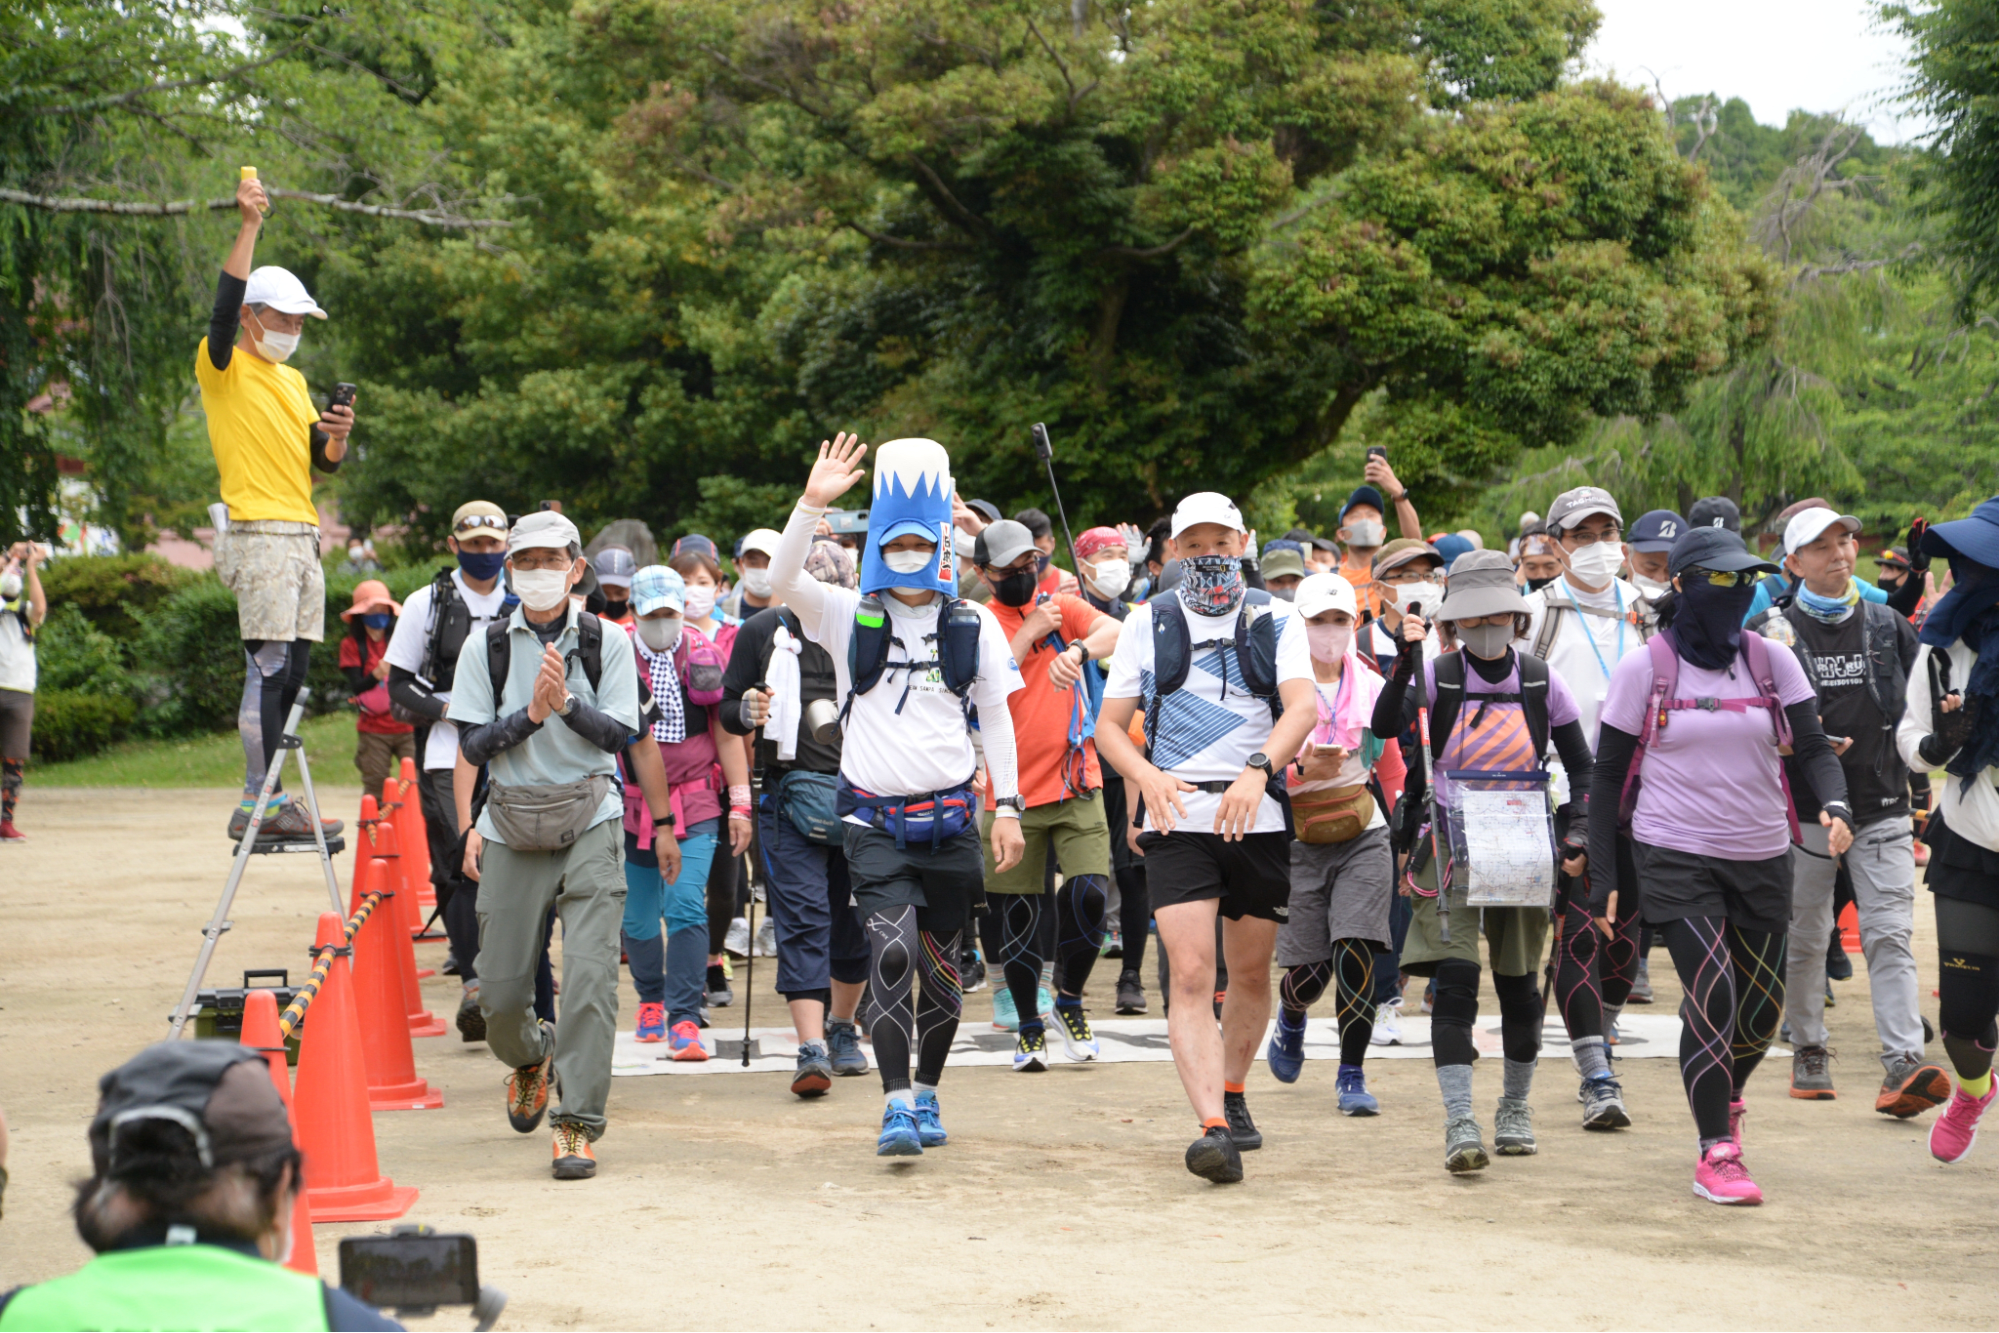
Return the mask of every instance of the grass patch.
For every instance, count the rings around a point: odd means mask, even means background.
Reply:
[[[63,763],[30,766],[29,784],[51,787],[211,787],[240,788],[244,770],[242,743],[237,732],[229,731],[197,736],[121,743],[89,758]],[[305,720],[301,733],[317,784],[355,784],[359,779],[353,764],[356,745],[355,721],[352,712],[339,712]],[[299,790],[295,765],[287,763],[286,789]]]

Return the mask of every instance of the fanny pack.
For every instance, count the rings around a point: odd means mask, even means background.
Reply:
[[[912,842],[928,842],[933,850],[974,826],[977,804],[970,780],[950,790],[919,795],[885,796],[865,792],[842,778],[838,786],[836,812],[841,818],[854,813],[872,826],[892,833],[899,851]]]
[[[596,823],[596,813],[609,789],[611,780],[608,775],[597,775],[571,783],[508,785],[490,781],[486,811],[491,817],[497,839],[511,850],[525,852],[564,850]]]
[[[842,820],[838,810],[840,783],[833,774],[793,770],[784,774],[777,785],[777,796],[783,813],[802,836],[812,843],[823,845],[840,845]]]
[[[1319,845],[1344,843],[1358,836],[1369,824],[1374,813],[1373,796],[1366,783],[1349,786],[1331,787],[1303,794],[1293,791],[1290,796],[1297,839],[1302,842]]]

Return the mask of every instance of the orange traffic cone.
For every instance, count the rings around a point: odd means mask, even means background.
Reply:
[[[1842,947],[1848,953],[1861,953],[1862,947],[1858,926],[1856,904],[1848,903],[1842,910],[1838,918],[1837,924],[1841,933]]]
[[[253,989],[246,996],[240,1039],[243,1045],[261,1053],[268,1064],[275,1087],[289,1115],[293,1107],[285,1044],[279,1026],[279,1014],[274,995],[267,989]],[[301,1180],[297,1186],[291,1224],[291,1252],[283,1265],[304,1275],[318,1276],[318,1268],[306,1191]],[[294,1135],[296,1139],[296,1119],[293,1115]]]
[[[295,1103],[300,1145],[310,1165],[308,1196],[313,1223],[389,1220],[403,1215],[414,1204],[418,1190],[399,1186],[380,1172],[368,1100],[366,1069],[352,991],[353,980],[347,958],[336,958],[311,1008],[300,1057]],[[344,923],[333,913],[321,914],[314,949],[315,955],[342,945]]]
[[[394,948],[402,981],[411,1035],[415,1037],[443,1036],[447,1030],[445,1022],[425,1008],[419,982],[421,974],[416,966],[409,919],[406,908],[411,896],[399,892],[385,900],[381,910],[392,913],[391,920],[398,923]],[[384,888],[399,889],[404,862],[399,853],[399,841],[393,820],[384,819],[370,828],[372,850],[363,849],[363,855],[381,859],[389,863],[388,878],[379,882]]]
[[[408,1019],[392,937],[399,923],[386,898],[355,935],[352,968],[371,1110],[436,1109],[444,1105],[443,1095],[415,1073]],[[390,878],[387,862],[371,857],[351,908],[358,911],[360,900]]]
[[[437,906],[427,834],[427,823],[422,810],[418,774],[414,759],[403,758],[400,771],[401,805],[395,814],[402,847],[407,851],[411,864],[411,874],[417,890],[416,899],[419,917],[425,921]]]

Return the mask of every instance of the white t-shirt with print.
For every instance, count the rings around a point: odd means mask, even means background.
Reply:
[[[1240,673],[1233,643],[1236,612],[1219,618],[1187,613],[1191,649],[1188,675],[1180,691],[1156,703],[1151,761],[1163,771],[1191,783],[1234,780],[1240,776],[1249,757],[1265,747],[1274,724],[1270,703],[1251,695]],[[1105,698],[1134,698],[1145,709],[1153,677],[1152,602],[1132,611],[1109,662]],[[1294,680],[1314,680],[1305,632],[1290,603],[1273,598],[1267,611],[1276,617],[1276,672],[1278,685]],[[1188,816],[1177,825],[1190,832],[1214,832],[1222,794],[1198,791],[1180,794]],[[1251,832],[1282,832],[1285,826],[1282,806],[1265,796]]]
[[[407,598],[384,656],[389,664],[421,676],[425,649],[430,633],[434,583],[426,585]],[[496,581],[492,593],[480,593],[467,587],[461,570],[452,570],[450,578],[472,615],[472,623],[466,639],[468,645],[486,632],[487,623],[499,617],[507,594],[504,579]],[[431,724],[422,764],[426,770],[453,769],[458,749],[456,726],[447,721]],[[440,701],[449,702],[449,680],[433,692]],[[437,682],[424,682],[435,687]]]

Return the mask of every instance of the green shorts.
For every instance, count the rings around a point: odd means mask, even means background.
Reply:
[[[1540,971],[1550,930],[1550,914],[1546,908],[1472,908],[1466,902],[1466,889],[1456,886],[1450,893],[1448,918],[1450,941],[1443,942],[1436,898],[1414,895],[1411,919],[1401,957],[1402,969],[1414,975],[1433,976],[1438,963],[1453,958],[1480,965],[1478,941],[1481,932],[1486,940],[1493,975],[1532,976]],[[1435,889],[1437,865],[1433,858],[1416,879],[1420,887]]]
[[[990,833],[995,815],[988,811],[983,817],[986,888],[989,893],[1038,894],[1045,892],[1047,855],[1052,845],[1060,872],[1066,877],[1088,874],[1110,875],[1110,837],[1100,792],[1093,793],[1027,809],[1020,819],[1026,850],[1019,863],[1002,875],[996,872],[991,847]]]

